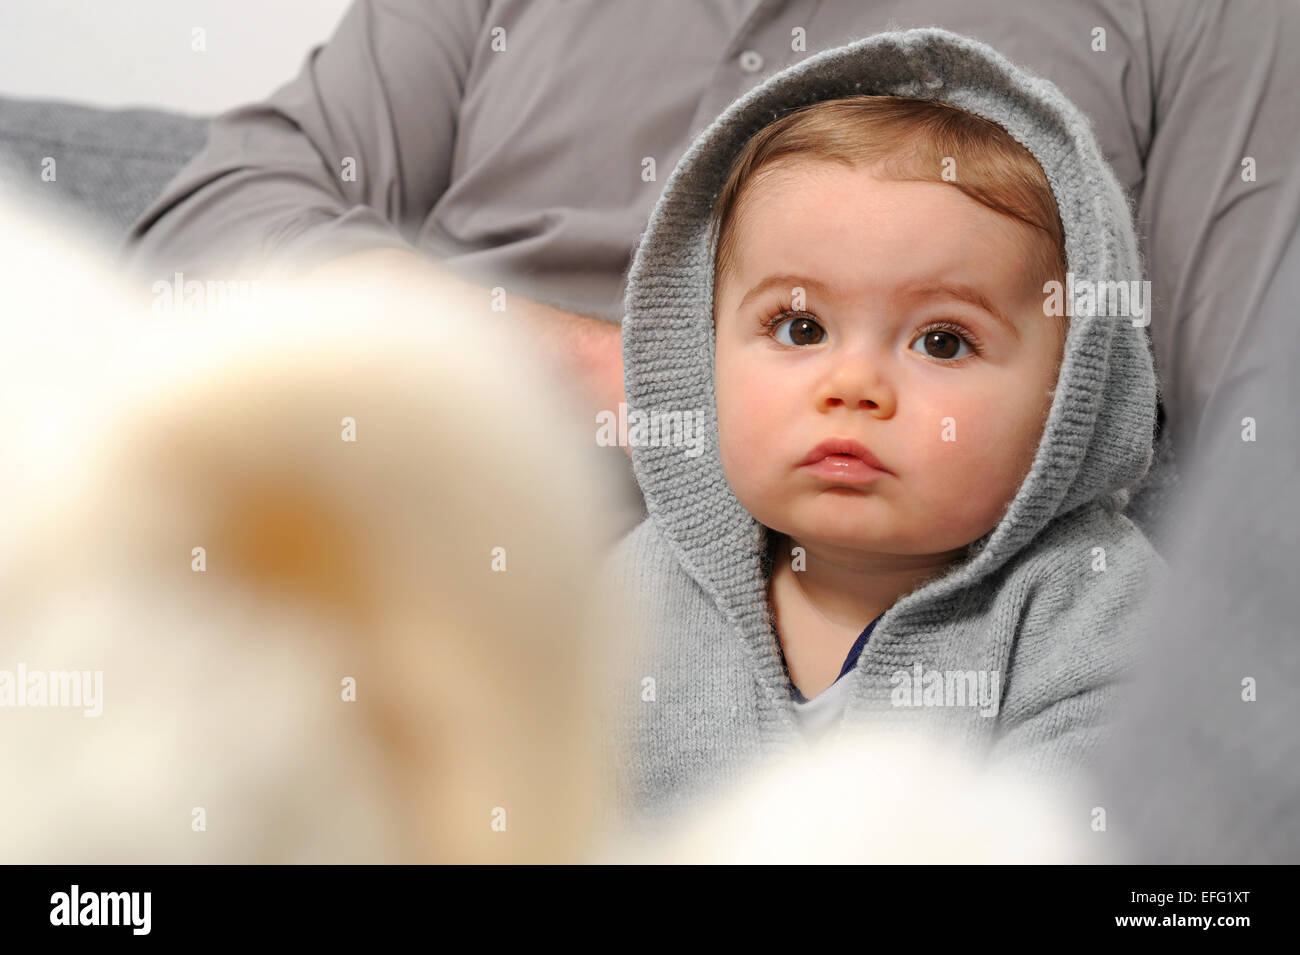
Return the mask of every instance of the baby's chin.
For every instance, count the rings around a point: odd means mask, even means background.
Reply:
[[[767,530],[769,542],[783,537],[788,539],[792,547],[797,546],[809,551],[836,552],[866,556],[895,557],[901,562],[958,560],[964,557],[969,546],[984,535],[967,532],[958,534],[902,530],[882,529],[879,524],[862,526],[847,525],[843,520],[795,520],[786,515],[769,515],[769,520],[754,516]]]
[[[937,502],[938,512],[922,526],[899,511],[900,501],[872,490],[826,487],[816,491],[772,485],[756,487],[753,481],[733,491],[743,508],[771,534],[785,535],[795,544],[809,548],[846,550],[878,555],[894,555],[902,559],[955,557],[998,525],[996,514],[973,515],[959,502]]]

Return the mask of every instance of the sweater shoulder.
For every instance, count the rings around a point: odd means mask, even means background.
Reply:
[[[612,571],[632,571],[654,565],[671,556],[667,540],[652,518],[646,517],[617,541],[611,549],[606,560],[606,566]]]
[[[691,582],[665,534],[651,518],[647,517],[618,540],[608,553],[602,569],[613,586],[624,588],[627,592],[645,595],[652,591],[675,592],[681,587],[689,587]]]
[[[1052,521],[1021,553],[1011,569],[1013,574],[1030,576],[1039,586],[1055,584],[1071,588],[1088,584],[1116,583],[1118,578],[1151,582],[1165,571],[1166,564],[1145,533],[1126,514],[1095,503],[1077,509]],[[1109,577],[1097,576],[1113,570],[1117,572]]]
[[[1095,682],[1111,682],[1131,667],[1150,623],[1146,615],[1148,596],[1162,577],[1166,566],[1144,533],[1125,515],[1099,505],[1079,509],[1052,523],[1025,552],[1018,571],[1025,576],[1014,589],[1025,595],[1019,610],[1011,664],[1013,690],[1034,687],[1034,695],[1051,686],[1060,694],[1076,693]]]

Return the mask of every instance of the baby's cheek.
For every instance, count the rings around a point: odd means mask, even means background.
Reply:
[[[716,401],[720,443],[724,444],[731,455],[758,458],[763,438],[775,422],[773,416],[778,410],[772,396],[771,382],[758,373],[751,371],[738,362],[734,365],[719,365],[715,379]]]
[[[744,413],[744,407],[725,394],[719,392],[717,404],[717,429],[718,453],[728,480],[737,491],[737,479],[742,479],[749,470],[750,459],[756,454],[753,444],[755,426],[751,416]]]
[[[1018,425],[1011,427],[1002,409],[969,409],[957,415],[948,414],[935,416],[933,428],[916,428],[922,503],[930,513],[973,541],[994,526],[1019,487],[1024,466],[1024,436]]]
[[[786,453],[775,437],[780,431],[779,407],[772,407],[772,401],[760,391],[720,391],[718,395],[718,449],[725,476],[737,498],[752,514],[766,513],[770,505],[780,461]]]

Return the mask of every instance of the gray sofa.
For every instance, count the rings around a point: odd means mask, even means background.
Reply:
[[[63,102],[0,97],[0,176],[5,190],[29,201],[38,210],[45,208],[84,225],[88,235],[116,245],[131,223],[191,156],[205,145],[209,118],[151,109],[110,110]],[[43,181],[41,174],[44,157],[53,157],[57,162],[55,182]]]

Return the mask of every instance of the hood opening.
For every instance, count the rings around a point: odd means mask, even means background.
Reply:
[[[930,28],[878,34],[816,55],[769,78],[735,102],[696,138],[673,169],[629,270],[623,321],[625,380],[629,416],[692,412],[701,423],[704,448],[691,455],[669,442],[630,440],[633,466],[650,514],[686,570],[742,628],[766,615],[766,529],[741,506],[727,480],[718,451],[714,361],[714,268],[718,251],[710,220],[736,158],[755,135],[792,110],[818,102],[866,95],[906,97],[947,103],[996,124],[1035,158],[1055,196],[1069,270],[1062,294],[1068,308],[1080,288],[1104,289],[1143,279],[1129,201],[1101,153],[1088,120],[1053,84],[1019,69],[987,45],[945,30]],[[1006,563],[1056,516],[1096,501],[1119,509],[1150,466],[1156,409],[1156,381],[1144,324],[1125,316],[1079,314],[1072,314],[1046,423],[1029,471],[997,526],[966,547],[966,556],[942,576],[899,601],[890,613],[922,625],[967,588]]]

